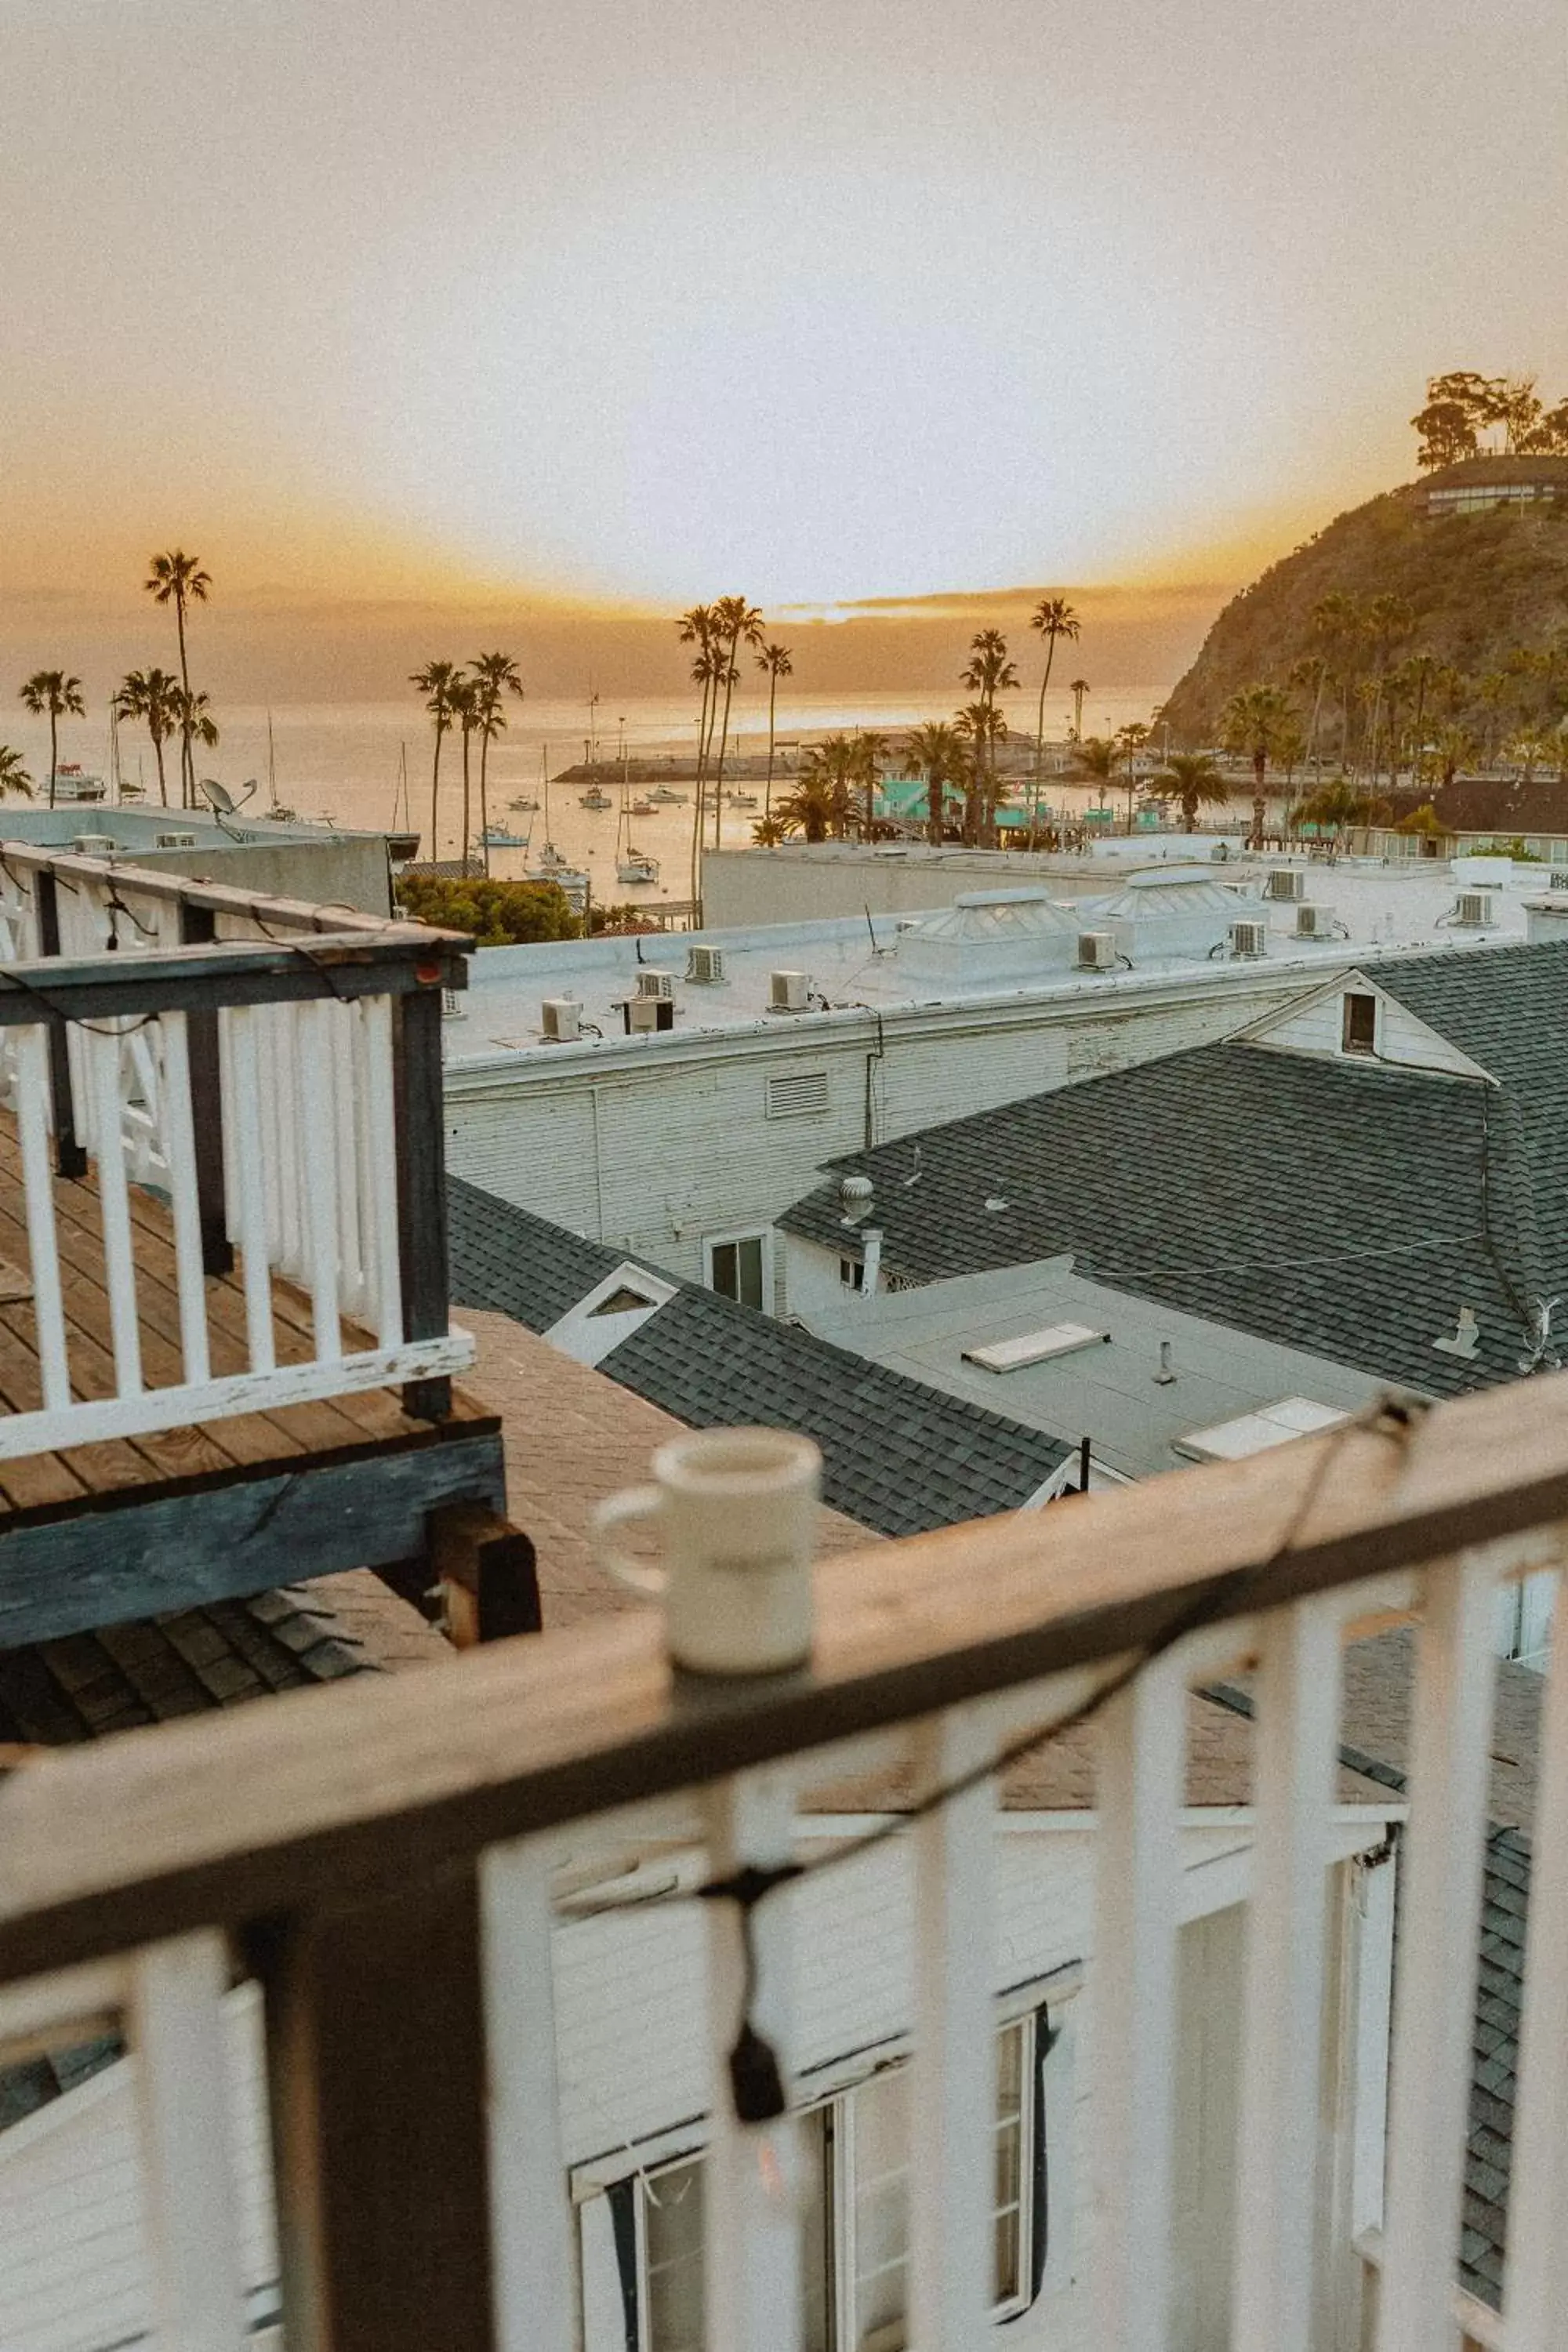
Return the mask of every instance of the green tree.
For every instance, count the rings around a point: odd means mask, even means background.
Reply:
[[[757,666],[768,676],[769,683],[768,740],[767,769],[764,799],[764,821],[771,813],[775,740],[776,696],[779,678],[794,674],[790,649],[779,642],[763,643],[757,656]]]
[[[1078,749],[1079,764],[1088,776],[1100,785],[1100,803],[1104,804],[1107,791],[1115,776],[1119,748],[1112,740],[1098,737],[1090,737],[1079,742]]]
[[[1115,745],[1125,767],[1127,797],[1127,833],[1130,838],[1134,829],[1134,804],[1137,788],[1135,772],[1137,755],[1147,743],[1150,730],[1143,722],[1127,722],[1116,731]]]
[[[39,670],[27,678],[19,690],[21,702],[35,716],[47,716],[50,740],[50,758],[48,806],[55,806],[58,772],[58,728],[60,718],[84,715],[85,709],[79,679],[58,670]]]
[[[24,763],[23,755],[12,747],[0,743],[0,800],[15,793],[18,798],[33,798],[33,782]]]
[[[210,696],[205,691],[190,693],[177,687],[172,696],[174,722],[190,765],[191,787],[191,807],[198,806],[195,780],[194,747],[198,743],[207,750],[216,747],[220,739],[220,731],[210,708]]]
[[[889,755],[888,739],[883,733],[869,730],[858,732],[854,739],[858,772],[863,793],[863,838],[868,842],[873,838],[876,818],[876,789]]]
[[[1008,737],[1007,722],[993,702],[982,698],[964,706],[956,715],[953,723],[957,734],[967,744],[964,803],[963,839],[968,845],[994,846],[994,811],[996,803],[995,747]]]
[[[820,789],[827,813],[827,828],[835,838],[844,838],[848,831],[855,791],[863,782],[863,768],[857,739],[841,731],[830,734],[807,752],[801,772],[801,781]],[[823,838],[807,834],[807,838]]]
[[[453,724],[457,708],[452,697],[460,677],[458,666],[447,660],[429,661],[420,671],[410,675],[409,682],[426,698],[424,706],[432,718],[435,737],[432,778],[431,819],[429,855],[433,862],[438,859],[439,776],[443,739]],[[464,855],[468,852],[465,837]]]
[[[825,768],[813,764],[814,755],[809,755],[790,793],[777,801],[772,820],[781,835],[802,835],[807,843],[826,842],[832,831],[841,829],[838,797],[832,778]]]
[[[961,675],[961,682],[976,698],[959,718],[960,728],[970,735],[976,766],[975,804],[980,817],[979,838],[983,845],[994,846],[994,814],[996,801],[995,749],[1009,733],[996,709],[998,695],[1016,688],[1019,681],[1016,665],[1009,659],[1005,638],[995,629],[984,629],[972,637],[969,661]]]
[[[214,583],[197,557],[175,549],[153,555],[144,588],[162,605],[173,604],[176,618],[181,688],[187,698],[191,692],[186,644],[186,614],[191,604],[207,601]],[[191,742],[182,736],[182,806],[195,806],[195,775]]]
[[[120,716],[146,724],[154,751],[161,805],[167,807],[168,800],[163,745],[174,732],[178,720],[178,698],[182,691],[178,678],[157,667],[126,673],[114,697],[114,706]]]
[[[1415,615],[1407,600],[1397,593],[1384,593],[1372,598],[1365,610],[1364,631],[1373,656],[1373,692],[1369,722],[1369,759],[1372,784],[1375,790],[1378,774],[1382,716],[1388,676],[1394,654],[1412,634]]]
[[[524,698],[524,688],[515,658],[500,650],[476,656],[469,666],[475,688],[475,730],[480,740],[479,778],[479,814],[483,865],[487,876],[489,870],[488,798],[488,760],[490,742],[506,727],[505,698],[509,694],[520,701]]]
[[[963,786],[966,766],[964,741],[955,728],[947,722],[929,722],[913,730],[907,740],[906,755],[916,771],[927,782],[927,835],[932,845],[941,846],[945,840],[947,788]]]
[[[1230,784],[1210,752],[1173,754],[1151,781],[1151,793],[1175,800],[1182,810],[1184,830],[1190,835],[1195,831],[1199,804],[1223,805],[1230,797]]]
[[[480,947],[551,941],[580,936],[582,926],[558,885],[546,881],[505,881],[479,877],[462,878],[405,873],[395,886],[398,906],[414,920],[470,934]]]
[[[1073,740],[1080,742],[1082,735],[1082,710],[1084,698],[1090,688],[1089,681],[1080,677],[1069,683],[1069,689],[1074,698]]]
[[[1259,683],[1242,689],[1231,697],[1221,717],[1221,740],[1226,749],[1245,754],[1251,761],[1254,778],[1252,847],[1263,847],[1268,767],[1296,719],[1289,695],[1276,684]]]
[[[1037,824],[1043,760],[1043,739],[1045,703],[1058,640],[1078,641],[1082,623],[1075,608],[1062,596],[1042,598],[1030,615],[1029,627],[1042,635],[1046,647],[1046,660],[1038,696],[1031,825]]]

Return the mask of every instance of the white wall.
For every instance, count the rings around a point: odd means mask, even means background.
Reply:
[[[1439,1075],[1477,1076],[1478,1065],[1412,1013],[1400,1001],[1353,971],[1296,1009],[1253,1027],[1251,1039],[1279,1048],[1363,1062],[1373,1060]],[[1343,1055],[1343,1000],[1347,993],[1372,994],[1377,1001],[1375,1056]]]

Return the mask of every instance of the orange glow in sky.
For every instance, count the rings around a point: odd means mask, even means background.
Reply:
[[[1561,0],[793,0],[772,11],[718,11],[701,0],[450,0],[439,13],[414,1],[6,0],[0,182],[7,254],[0,355],[5,434],[0,630],[32,646],[52,615],[132,607],[147,550],[175,540],[198,547],[238,609],[332,608],[349,629],[354,604],[532,600],[661,608],[742,587],[758,604],[827,610],[1014,585],[1236,582],[1334,512],[1412,471],[1407,418],[1436,367],[1536,368],[1558,395],[1568,387],[1568,202]]]

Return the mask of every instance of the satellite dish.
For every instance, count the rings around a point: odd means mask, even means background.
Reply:
[[[215,814],[220,817],[234,814],[254,795],[258,788],[257,780],[248,780],[244,789],[242,801],[237,802],[226,787],[216,779],[200,779],[200,788]]]

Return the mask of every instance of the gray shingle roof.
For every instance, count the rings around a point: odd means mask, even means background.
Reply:
[[[1534,1301],[1568,1287],[1568,946],[1523,946],[1366,965],[1379,984],[1495,1076],[1497,1087],[1231,1042],[1202,1046],[963,1119],[831,1164],[872,1177],[875,1205],[860,1222],[882,1228],[884,1270],[915,1285],[1070,1253],[1080,1274],[1434,1393],[1455,1393],[1518,1375]],[[818,1188],[778,1220],[784,1228],[851,1255],[861,1253],[860,1227],[845,1225],[837,1180]],[[1465,1304],[1479,1317],[1480,1350],[1471,1362],[1433,1349]]]
[[[882,1534],[912,1534],[1019,1507],[1061,1465],[1071,1449],[1067,1443],[937,1390],[668,1274],[678,1295],[601,1360],[599,1370],[692,1427],[752,1423],[790,1428],[813,1437],[824,1452],[824,1496],[832,1507]],[[448,1186],[453,1302],[499,1311],[535,1330],[545,1330],[627,1255],[605,1244],[584,1240],[454,1177]]]

